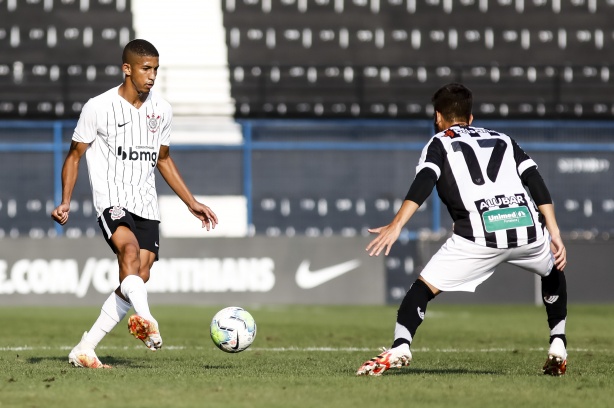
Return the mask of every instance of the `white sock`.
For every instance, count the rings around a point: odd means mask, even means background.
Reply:
[[[128,275],[122,282],[120,286],[122,294],[131,302],[135,310],[136,314],[147,320],[154,321],[157,325],[157,321],[153,317],[149,309],[145,284],[141,277],[134,275]]]
[[[563,335],[565,334],[566,326],[566,319],[563,319],[554,327],[550,330],[550,334],[551,336],[558,335]]]
[[[100,315],[92,327],[87,334],[84,340],[85,342],[84,346],[88,347],[95,348],[99,343],[126,315],[131,308],[131,304],[125,301],[114,292],[107,298],[102,307]]]

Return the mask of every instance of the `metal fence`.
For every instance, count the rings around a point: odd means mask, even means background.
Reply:
[[[421,150],[432,133],[432,122],[424,120],[242,120],[243,143],[236,145],[188,144],[172,145],[171,150],[188,185],[196,195],[233,195],[246,197],[249,230],[258,235],[352,236],[364,234],[367,228],[388,222],[397,210],[411,182]],[[515,138],[538,163],[555,201],[561,228],[566,233],[587,237],[609,237],[614,231],[614,193],[611,163],[614,159],[614,121],[481,121],[474,124],[504,132]],[[38,238],[65,235],[71,237],[97,235],[85,161],[72,198],[71,226],[64,228],[50,221],[49,213],[61,199],[61,169],[74,127],[75,121],[2,121],[0,128],[0,237],[27,237]],[[410,239],[425,231],[441,233],[450,229],[451,222],[435,193],[421,209],[423,214],[413,220],[403,234]],[[173,194],[163,182],[158,182],[159,194]]]

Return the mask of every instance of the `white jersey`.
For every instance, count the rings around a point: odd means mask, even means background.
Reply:
[[[161,144],[169,146],[172,117],[171,105],[152,91],[139,110],[118,94],[119,86],[89,100],[83,108],[72,138],[75,141],[89,144],[86,154],[87,163],[94,204],[99,218],[105,208],[120,206],[137,215],[147,219],[160,220],[154,173]]]
[[[537,165],[518,145],[515,141],[505,134],[485,129],[466,126],[454,126],[444,131],[436,134],[423,150],[417,169],[430,168],[437,174],[437,192],[447,208],[454,222],[453,230],[455,234],[484,246],[496,248],[510,248],[529,244],[544,236],[544,225],[542,217],[523,185],[520,177],[524,171]]]

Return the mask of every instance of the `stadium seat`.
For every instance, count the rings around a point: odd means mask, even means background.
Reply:
[[[230,17],[234,12],[238,15],[243,15],[247,14],[252,13],[256,15],[263,13],[261,1],[259,0],[223,0],[223,8],[226,14]]]
[[[564,67],[561,74],[562,78],[560,88],[561,110],[568,112],[573,110],[575,116],[592,117],[606,117],[612,113],[609,107],[613,102],[612,97],[614,90],[614,81],[610,66],[594,66],[584,65],[586,66]]]
[[[253,218],[257,233],[268,233],[273,235],[284,234],[289,230],[297,234],[316,235],[325,234],[327,230],[336,235],[352,235],[361,234],[365,229],[387,224],[394,215],[401,204],[401,199],[384,197],[359,197],[335,196],[323,197],[319,195],[296,198],[267,196],[255,199]],[[430,227],[431,217],[426,215],[416,218],[413,227],[418,230]],[[420,211],[428,214],[431,210],[428,201]]]
[[[344,3],[332,0],[327,1],[317,0],[307,0],[305,13],[326,15],[326,14],[330,15],[334,13],[339,14],[344,12]]]
[[[120,83],[122,78],[118,59],[125,43],[133,37],[131,5],[130,0],[91,0],[87,1],[71,0],[53,1],[37,0],[0,1],[0,83],[2,90],[0,97],[0,115],[5,118],[54,118],[77,117],[84,102],[92,96]],[[69,73],[70,67],[84,63],[92,68],[83,69],[81,74]],[[109,63],[118,66],[108,69]],[[79,75],[87,80],[80,80]]]
[[[86,6],[89,6],[90,2],[83,2],[79,0],[60,0],[62,1],[47,2],[50,3],[51,9],[49,12],[66,14],[67,15],[77,15],[77,13],[83,13],[87,12]]]
[[[433,90],[449,80],[441,82],[441,78],[435,74],[436,71],[421,67],[364,67],[361,77],[363,93],[361,98],[367,107],[363,114],[370,116],[394,117],[399,116],[422,116],[425,112],[423,105],[429,102]]]
[[[614,45],[614,34],[610,23],[614,9],[613,1],[547,0],[491,0],[485,1],[445,0],[348,0],[342,1],[310,0],[300,1],[278,0],[234,0],[225,2],[228,29],[229,61],[231,65],[256,65],[265,70],[267,65],[313,67],[318,70],[320,66],[342,66],[354,72],[352,83],[343,84],[344,94],[355,99],[333,101],[336,112],[360,112],[357,116],[394,117],[427,117],[429,111],[428,100],[435,87],[452,80],[466,81],[483,97],[477,111],[492,117],[510,117],[535,118],[575,116],[578,111],[604,112],[614,101],[603,97],[610,90],[606,87],[592,107],[585,106],[590,100],[556,100],[572,86],[560,83],[558,62],[574,65],[603,65],[608,59],[607,51]],[[279,110],[284,115],[294,109],[289,107],[297,102],[303,111],[311,110],[314,117],[325,116],[332,91],[318,71],[317,80],[310,83],[301,101],[288,94],[297,92],[300,86],[287,82],[286,95],[283,87],[270,93],[263,89],[241,99],[244,114],[256,116],[263,106],[270,115]],[[426,81],[414,82],[412,77],[395,78],[395,72],[402,69],[427,71]],[[480,78],[466,74],[484,67],[498,78]],[[454,20],[443,25],[437,23],[447,15],[454,16]],[[516,25],[504,23],[511,18],[521,18]],[[449,74],[438,77],[431,74],[439,69]],[[281,101],[285,105],[281,111],[274,107]],[[348,85],[355,87],[353,92],[347,90]],[[485,26],[482,21],[492,22]]]
[[[129,0],[89,0],[89,9],[92,13],[107,12],[111,12],[120,15],[125,12],[130,10],[131,5]]]
[[[52,197],[42,195],[19,198],[3,194],[0,198],[0,237],[26,237],[38,239],[48,237],[56,236],[56,224],[49,216],[55,205]],[[76,199],[71,202],[71,227],[65,231],[72,237],[100,235],[100,230],[92,225],[93,207],[90,197],[82,200]]]
[[[343,15],[349,18],[360,16],[368,16],[372,14],[377,14],[380,8],[376,8],[378,2],[374,3],[370,1],[366,0],[349,0],[344,2]]]

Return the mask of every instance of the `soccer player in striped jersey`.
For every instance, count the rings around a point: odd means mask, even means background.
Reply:
[[[108,367],[99,360],[94,350],[99,343],[126,315],[132,306],[136,313],[130,317],[128,323],[130,333],[144,342],[147,347],[155,351],[163,345],[157,323],[150,311],[145,284],[150,276],[150,269],[158,258],[160,217],[155,184],[155,168],[186,205],[189,211],[209,230],[217,225],[217,216],[210,208],[196,200],[185,183],[169,151],[172,116],[171,105],[152,90],[159,66],[158,50],[148,41],[137,39],[126,44],[122,57],[122,69],[125,76],[123,83],[89,100],[82,109],[62,171],[62,202],[51,214],[53,219],[63,225],[68,221],[72,193],[77,179],[80,160],[85,154],[98,222],[106,241],[117,256],[120,286],[104,301],[100,315],[92,327],[69,354],[69,362],[77,367],[98,368]]]
[[[497,266],[504,262],[519,266],[541,277],[543,298],[550,330],[550,345],[547,361],[543,369],[544,374],[561,375],[565,373],[567,360],[565,327],[567,312],[567,296],[564,269],[567,263],[566,250],[560,235],[550,194],[534,162],[512,138],[500,132],[472,126],[472,92],[461,84],[451,83],[437,90],[432,99],[435,112],[435,134],[423,149],[416,171],[416,175],[402,205],[389,225],[368,230],[377,235],[366,248],[371,256],[388,255],[393,244],[398,238],[404,225],[408,222],[436,186],[440,198],[447,208],[453,220],[453,234],[430,260],[404,297],[398,311],[392,347],[376,357],[364,363],[358,370],[357,375],[380,375],[390,368],[408,365],[412,358],[410,347],[417,330],[424,318],[428,302],[440,293],[448,291],[475,291],[476,287],[491,276]]]

